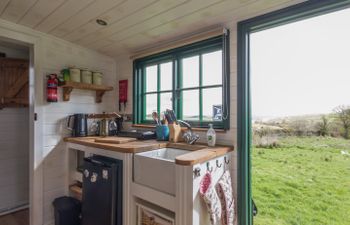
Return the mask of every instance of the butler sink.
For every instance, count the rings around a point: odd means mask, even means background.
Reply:
[[[175,181],[176,177],[175,170],[175,157],[191,152],[190,151],[178,149],[170,148],[163,148],[161,149],[135,154],[134,159],[134,182],[151,188],[171,195],[175,196]]]

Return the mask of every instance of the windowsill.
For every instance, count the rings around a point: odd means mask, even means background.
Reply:
[[[141,128],[155,128],[155,125],[138,124],[133,124],[132,127]],[[192,129],[193,131],[202,132],[206,132],[209,130],[206,128],[197,128],[193,127]],[[215,129],[214,128],[215,132],[220,133],[226,133],[227,131],[228,130],[220,129]],[[186,130],[188,128],[184,127],[181,127],[182,130]]]

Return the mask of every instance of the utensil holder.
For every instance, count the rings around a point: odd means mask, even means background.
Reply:
[[[175,124],[170,124],[168,125],[170,134],[169,137],[169,141],[172,142],[176,143],[180,141],[181,141],[181,126],[177,124],[173,123]]]
[[[156,130],[157,140],[160,141],[168,141],[169,139],[169,127],[166,125],[158,125],[157,127],[156,125]]]

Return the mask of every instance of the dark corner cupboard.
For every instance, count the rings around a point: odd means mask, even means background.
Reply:
[[[93,156],[84,159],[83,174],[83,185],[82,208],[82,225],[122,225],[123,218],[122,199],[122,184],[123,178],[122,176],[123,164],[122,160],[113,159],[102,156]]]

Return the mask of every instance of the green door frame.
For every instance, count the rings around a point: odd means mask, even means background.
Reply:
[[[249,52],[250,48],[249,43],[249,37],[251,33],[256,32],[289,23],[328,13],[350,7],[350,0],[311,0],[288,7],[280,10],[243,21],[238,23],[237,47],[238,61],[237,59],[238,73],[237,77],[238,86],[237,91],[238,101],[237,116],[238,134],[237,139],[238,151],[238,225],[253,225],[252,211],[253,209],[252,203],[251,170],[251,140],[252,136],[251,127],[251,107],[250,84],[250,71]]]

